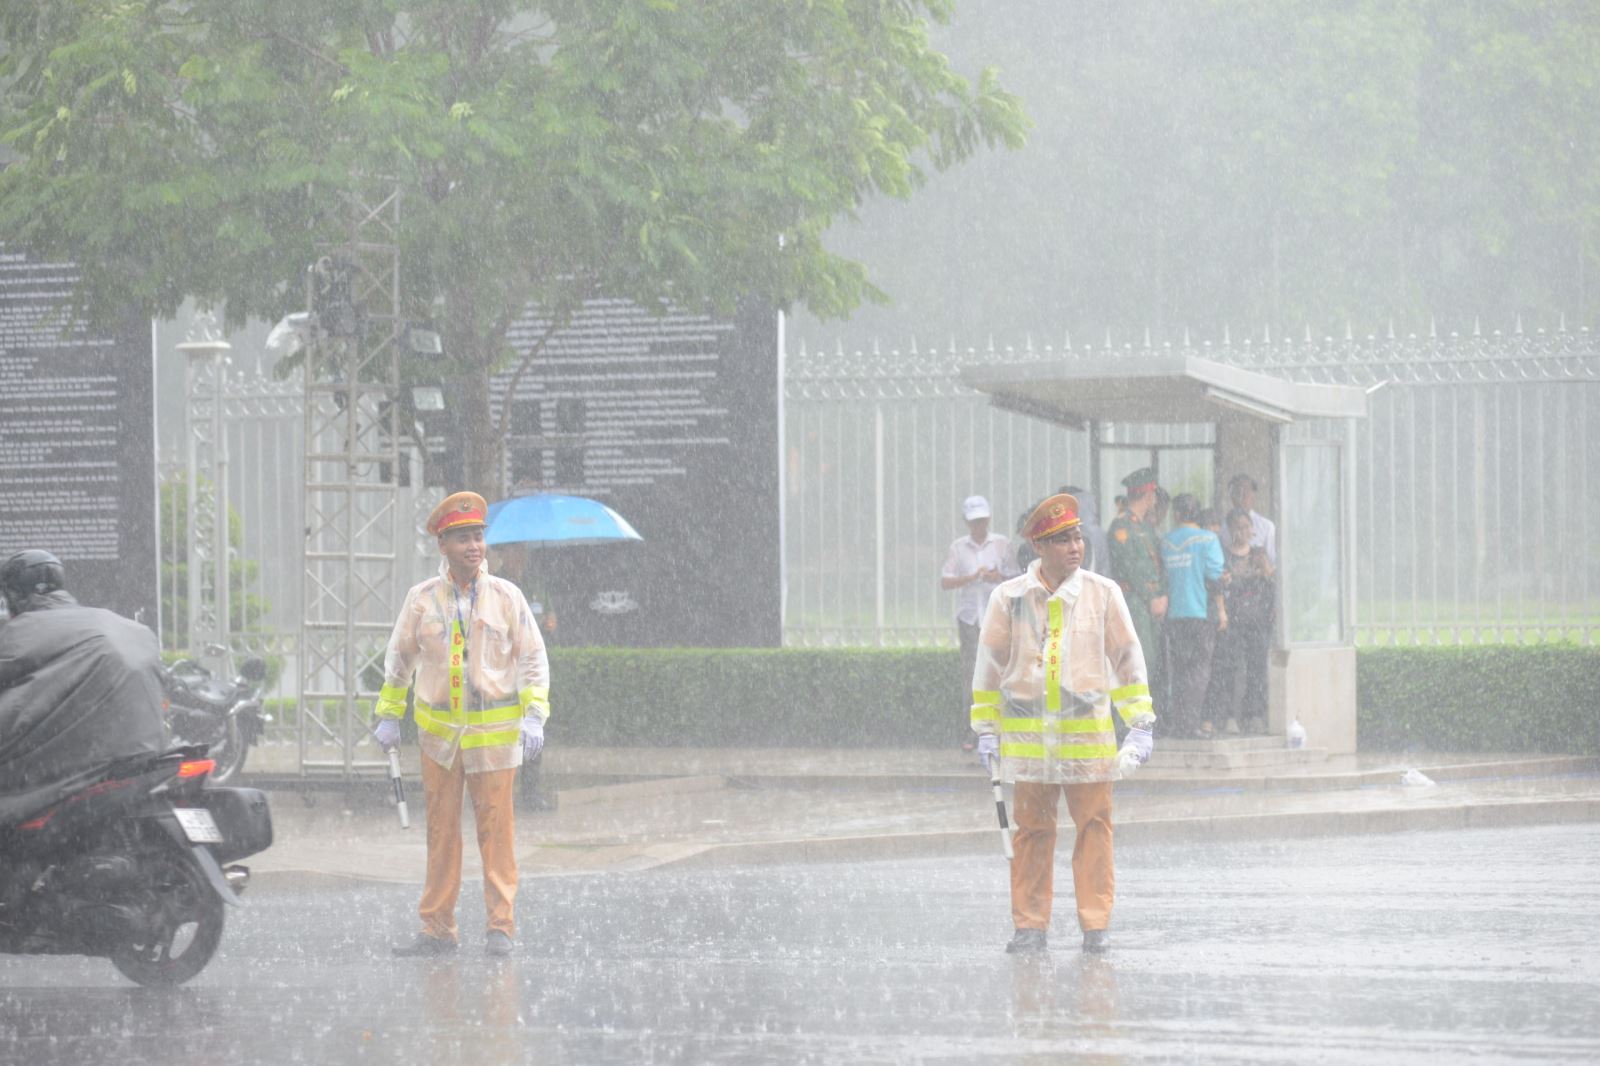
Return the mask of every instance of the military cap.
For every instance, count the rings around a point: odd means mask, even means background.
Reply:
[[[434,508],[428,518],[426,528],[431,535],[439,536],[451,530],[486,526],[487,505],[483,497],[474,492],[458,492],[449,496]]]
[[[1138,496],[1157,488],[1157,476],[1155,470],[1150,467],[1143,467],[1131,473],[1122,479],[1121,483],[1127,490],[1130,497]]]
[[[1080,522],[1078,501],[1073,495],[1057,494],[1044,499],[1034,510],[1024,524],[1024,536],[1031,540],[1037,540],[1078,526]]]

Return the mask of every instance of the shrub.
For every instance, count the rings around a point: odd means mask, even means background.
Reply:
[[[1380,750],[1418,747],[1438,751],[1505,751],[1600,755],[1600,649],[1563,645],[1488,645],[1440,648],[1411,647],[1361,649],[1358,654],[1359,739],[1362,749]]]
[[[552,740],[579,745],[818,747],[853,746],[941,747],[950,744],[958,722],[958,652],[948,649],[656,649],[556,648],[552,650]]]

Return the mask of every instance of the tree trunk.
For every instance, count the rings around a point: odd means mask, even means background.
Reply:
[[[491,502],[503,496],[503,442],[498,434],[495,420],[492,416],[490,393],[490,376],[483,362],[473,360],[474,366],[459,379],[456,392],[460,406],[457,423],[460,428],[460,446],[463,450],[464,488],[477,492]]]

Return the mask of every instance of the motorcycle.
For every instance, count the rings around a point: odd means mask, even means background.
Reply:
[[[191,979],[206,966],[221,942],[227,906],[238,905],[250,871],[236,861],[266,849],[272,843],[272,822],[265,794],[255,789],[207,787],[214,764],[203,747],[191,746],[121,759],[86,775],[67,796],[32,810],[28,799],[0,799],[0,951],[13,954],[79,954],[109,958],[116,969],[141,986],[173,986]]]
[[[219,681],[202,665],[194,660],[182,659],[165,668],[163,678],[168,726],[175,744],[205,745],[217,766],[210,779],[218,785],[232,780],[243,768],[251,745],[258,741],[270,716],[263,713],[262,698],[267,674],[265,661],[252,655],[240,664],[238,676],[231,684]]]

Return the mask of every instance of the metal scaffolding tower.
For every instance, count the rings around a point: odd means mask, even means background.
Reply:
[[[394,182],[375,182],[348,197],[350,228],[344,243],[323,249],[307,280],[311,327],[304,371],[305,465],[304,611],[300,645],[299,755],[302,775],[377,773],[388,768],[373,746],[370,757],[357,759],[358,746],[367,735],[366,714],[381,685],[384,651],[393,620],[397,550],[402,545],[397,474],[400,468],[397,426],[401,336],[398,235],[401,197]]]
[[[222,339],[210,314],[200,314],[190,337],[174,347],[185,355],[186,519],[186,542],[188,546],[186,643],[193,656],[206,663],[218,676],[231,677],[231,608],[227,439],[224,429],[224,404],[228,342]]]

